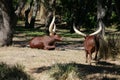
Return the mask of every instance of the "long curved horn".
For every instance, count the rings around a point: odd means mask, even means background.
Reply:
[[[76,29],[75,24],[73,24],[73,28],[76,33],[81,35],[82,36],[86,37],[85,36],[87,35],[83,33]]]
[[[54,24],[55,20],[55,16],[54,15],[51,23],[49,27],[49,31],[50,33],[54,33],[56,28],[55,27],[55,22]]]
[[[54,22],[54,27],[52,31],[55,33],[56,31],[56,24]]]
[[[101,32],[102,28],[102,22],[100,21],[98,30],[93,33],[89,34],[90,35],[95,35]]]

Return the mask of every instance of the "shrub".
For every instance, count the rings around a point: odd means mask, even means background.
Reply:
[[[10,66],[4,63],[0,63],[0,80],[34,80],[29,76],[31,75],[29,75],[23,71],[23,67],[22,66],[17,64],[18,65]]]
[[[108,40],[109,51],[110,53],[109,54],[111,55],[108,55],[114,59],[119,55],[120,55],[120,34],[116,33],[112,34],[109,34],[107,41]]]
[[[79,80],[79,79],[77,71],[77,67],[76,67],[73,65],[68,65],[62,64],[64,65],[58,64],[53,67],[51,68],[54,70],[56,70],[53,74],[52,76],[56,79],[54,80]]]

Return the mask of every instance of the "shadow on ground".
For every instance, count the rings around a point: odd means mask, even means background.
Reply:
[[[22,66],[18,65],[11,66],[4,63],[0,63],[0,80],[33,80],[33,78],[25,72],[24,71]]]
[[[77,70],[79,77],[83,80],[120,80],[120,76],[119,78],[120,74],[120,65],[117,65],[103,61],[99,62],[98,61],[97,65],[87,65],[74,63],[64,64],[60,64],[58,65],[71,66],[71,65],[77,68]],[[55,65],[47,67],[45,66],[41,67],[32,69],[33,74],[34,73],[38,73],[37,74],[44,72],[45,71],[51,70],[50,69]]]
[[[75,50],[79,50],[83,49],[83,41],[63,41],[61,42],[56,42],[56,50],[64,50],[68,49]],[[13,42],[13,46],[18,47],[27,47],[27,46],[29,42],[29,40],[20,40],[18,41],[14,40]]]

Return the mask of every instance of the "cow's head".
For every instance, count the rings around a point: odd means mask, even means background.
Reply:
[[[53,16],[53,18],[49,27],[49,30],[50,34],[49,35],[55,39],[57,41],[61,41],[62,39],[62,37],[60,35],[56,34],[56,27],[55,20],[55,16]]]
[[[93,36],[96,35],[101,32],[102,28],[102,23],[100,21],[98,30],[96,30],[96,31],[92,33],[87,35],[80,31],[75,27],[75,24],[73,24],[73,28],[76,33],[80,35],[85,37],[85,38],[89,36]]]

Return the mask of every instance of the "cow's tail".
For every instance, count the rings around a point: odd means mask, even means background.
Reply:
[[[99,57],[106,60],[108,57],[108,55],[109,51],[108,53],[109,49],[108,44],[106,40],[102,37],[100,37],[99,40],[100,45],[99,46]]]

